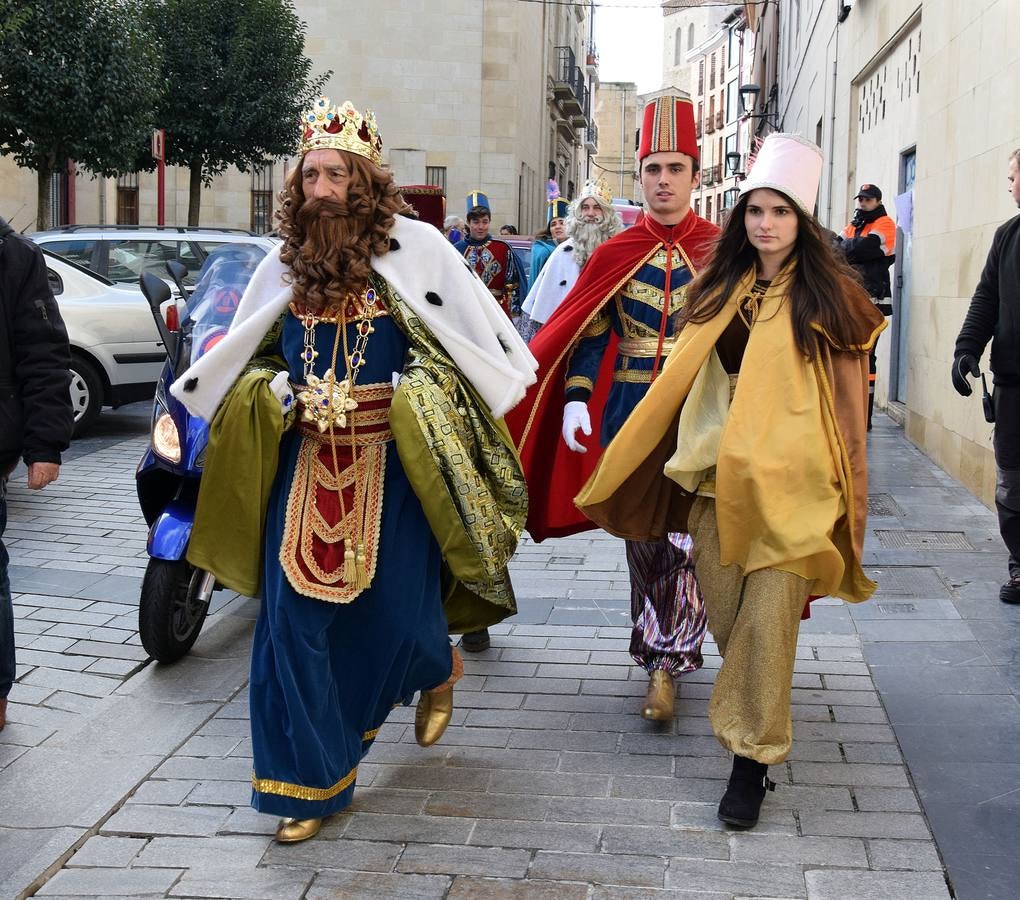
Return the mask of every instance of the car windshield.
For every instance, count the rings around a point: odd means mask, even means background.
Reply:
[[[224,245],[209,255],[199,272],[196,287],[188,300],[185,325],[190,327],[192,346],[191,358],[192,363],[225,334],[231,323],[242,295],[258,264],[265,255],[264,249],[256,245],[237,243]]]

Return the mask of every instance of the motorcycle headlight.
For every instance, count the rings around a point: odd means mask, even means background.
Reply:
[[[179,463],[181,459],[181,448],[179,436],[176,426],[170,414],[164,413],[157,418],[152,431],[152,443],[154,451],[172,463]]]

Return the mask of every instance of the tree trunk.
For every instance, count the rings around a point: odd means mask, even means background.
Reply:
[[[192,160],[190,168],[189,197],[188,226],[199,226],[202,183],[202,161],[200,157]]]
[[[40,160],[39,166],[37,170],[37,215],[36,228],[40,231],[47,230],[50,226],[50,214],[49,191],[52,169],[47,160]]]

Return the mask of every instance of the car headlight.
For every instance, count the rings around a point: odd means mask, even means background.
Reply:
[[[181,446],[177,428],[171,416],[164,413],[157,418],[152,430],[152,445],[156,453],[172,463],[179,463],[181,459]]]

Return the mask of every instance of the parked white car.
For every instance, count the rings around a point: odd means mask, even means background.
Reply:
[[[221,229],[200,227],[166,226],[68,225],[46,231],[29,234],[29,238],[42,247],[115,282],[137,287],[141,273],[148,271],[168,281],[166,263],[173,260],[182,264],[188,272],[183,281],[189,290],[193,287],[203,264],[210,254],[222,247],[240,244],[254,245],[267,252],[279,241],[237,229]]]
[[[74,409],[75,435],[79,434],[96,420],[103,406],[115,407],[139,400],[151,400],[166,357],[166,353],[147,303],[139,289],[120,285],[44,250],[49,282],[67,328],[71,349],[71,398]]]

